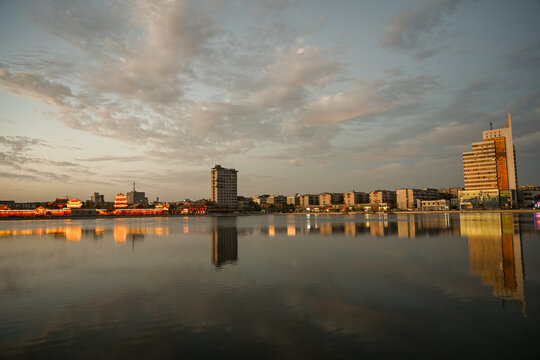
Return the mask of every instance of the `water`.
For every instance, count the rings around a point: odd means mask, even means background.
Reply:
[[[343,216],[314,215],[64,220],[0,221],[0,357],[51,358],[234,358],[282,358],[293,359],[378,357],[423,358],[489,357],[494,358],[540,358],[540,214],[483,214],[463,214]]]

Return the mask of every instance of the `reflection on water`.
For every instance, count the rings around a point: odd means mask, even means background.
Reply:
[[[480,342],[491,357],[525,358],[533,352],[531,339],[540,329],[540,249],[539,214],[471,214],[323,215],[187,217],[144,219],[18,221],[0,222],[0,359],[6,354],[24,357],[55,357],[50,348],[70,355],[84,350],[86,357],[98,357],[94,349],[107,348],[112,357],[140,358],[165,357],[205,358],[223,355],[244,358],[340,358],[375,357],[382,352],[387,358],[406,357],[435,358],[461,356],[460,349],[472,349]],[[512,329],[501,342],[501,329]]]
[[[72,224],[60,227],[56,226],[46,227],[47,224],[43,227],[28,229],[20,229],[0,230],[0,237],[37,235],[41,236],[46,235],[64,239],[70,242],[78,242],[83,238],[90,238],[95,239],[102,238],[105,233],[113,232],[113,238],[116,243],[125,243],[127,239],[143,240],[145,235],[169,236],[169,229],[161,226],[141,227],[128,226],[122,223],[118,223],[110,230],[106,230],[102,227],[97,226],[92,229],[84,229],[80,224]]]
[[[238,260],[238,239],[236,219],[235,217],[217,217],[212,219],[213,226],[212,229],[212,262],[218,268],[225,264],[234,263]]]
[[[493,286],[493,295],[506,300],[517,300],[521,305],[522,311],[525,316],[524,272],[519,222],[510,214],[460,214],[461,236],[468,236],[469,246],[469,252],[471,272],[480,275],[484,283]]]

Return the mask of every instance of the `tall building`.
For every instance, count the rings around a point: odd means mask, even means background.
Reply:
[[[471,207],[505,207],[516,205],[517,175],[514,144],[512,134],[511,117],[509,113],[504,128],[487,130],[482,132],[483,142],[472,143],[472,151],[463,153],[464,180],[465,190],[460,192],[460,201],[463,206],[464,202]]]
[[[137,204],[142,203],[147,204],[148,200],[146,196],[145,197],[145,192],[140,192],[135,190],[135,181],[133,184],[133,190],[128,192],[127,191],[126,197],[128,204]]]
[[[216,205],[231,208],[237,208],[237,170],[224,168],[219,165],[215,165],[215,167],[211,169],[211,199]]]
[[[99,204],[103,204],[104,202],[104,195],[99,194],[99,192],[94,192],[94,195],[91,196],[91,200],[95,205]]]

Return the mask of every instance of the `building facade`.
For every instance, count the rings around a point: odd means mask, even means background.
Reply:
[[[465,190],[460,192],[460,202],[466,207],[483,207],[482,199],[488,194],[488,207],[509,207],[517,204],[517,174],[511,122],[511,117],[509,113],[504,128],[487,130],[482,132],[482,142],[472,143],[472,151],[463,153],[464,184]],[[499,191],[496,195],[495,190]],[[496,205],[497,200],[500,204]]]
[[[440,199],[438,200],[419,200],[420,204],[419,208],[423,211],[442,210],[449,210],[450,208],[450,201],[445,199]]]
[[[282,195],[272,195],[267,198],[267,204],[272,205],[273,205],[276,207],[282,206],[282,205],[287,203],[287,197],[286,197]]]
[[[91,202],[95,205],[100,205],[104,203],[105,202],[104,197],[105,196],[98,193],[100,192],[94,192],[94,193],[91,197]]]
[[[300,205],[304,207],[309,207],[314,205],[318,205],[319,197],[318,195],[308,194],[300,196]]]
[[[323,193],[319,194],[319,205],[322,206],[329,206],[334,205],[343,204],[343,197],[344,197],[342,193]]]
[[[133,183],[133,190],[126,193],[126,199],[129,205],[130,204],[148,204],[148,200],[146,196],[145,197],[145,192],[142,192],[136,191],[135,187],[135,183]]]
[[[233,169],[224,168],[219,165],[215,165],[215,167],[211,169],[211,200],[218,206],[230,208],[237,208],[238,203],[237,200],[237,170]]]
[[[380,204],[385,203],[389,205],[387,206],[392,206],[396,204],[396,193],[395,191],[385,190],[374,190],[376,191],[371,191],[369,195],[369,200],[370,204]]]
[[[354,206],[369,203],[369,194],[362,192],[351,191],[351,192],[346,193],[345,192],[343,201],[346,206]]]
[[[425,188],[421,189],[415,189],[409,188],[407,189],[400,189],[396,190],[396,205],[399,210],[411,210],[420,207],[419,201],[426,200],[436,200],[442,197],[436,189]]]
[[[287,199],[287,204],[290,205],[295,205],[295,206],[300,204],[300,197],[297,195],[293,196],[288,196]]]

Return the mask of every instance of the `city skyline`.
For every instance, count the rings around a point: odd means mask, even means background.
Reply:
[[[151,201],[157,197],[169,201],[210,197],[208,171],[215,163],[239,170],[238,195],[340,192],[382,189],[463,187],[462,155],[492,122],[497,128],[511,112],[519,185],[538,182],[540,87],[540,3],[531,0],[497,4],[487,1],[434,0],[430,1],[339,3],[293,1],[221,2],[208,0],[200,2],[180,1],[97,2],[73,4],[66,8],[64,2],[1,2],[0,12],[0,200],[43,201],[66,195],[84,200],[97,191],[109,201],[119,192],[126,193],[134,181]]]

